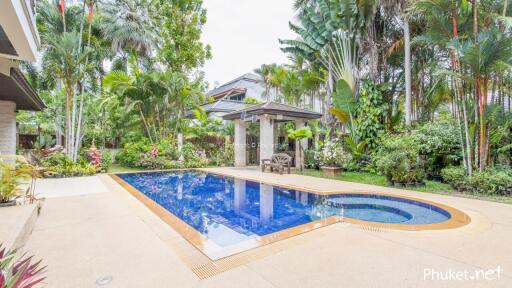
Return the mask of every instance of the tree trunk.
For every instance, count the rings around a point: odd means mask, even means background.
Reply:
[[[405,78],[405,86],[406,93],[405,98],[406,126],[409,127],[411,126],[411,97],[412,99],[411,92],[411,67],[410,34],[409,23],[407,18],[403,16],[404,20],[403,28],[404,30],[404,44],[405,56],[404,60]]]
[[[70,155],[70,151],[71,147],[70,148],[71,138],[71,102],[72,86],[70,89],[70,85],[68,82],[65,89],[66,91],[66,132],[65,130],[66,138],[65,136],[66,141],[65,145],[66,149],[66,154],[69,158]]]
[[[149,138],[151,143],[154,143],[152,139],[150,130],[143,113],[141,108],[139,106],[139,110],[141,118],[148,134],[148,138]]]
[[[81,133],[82,121],[83,107],[84,97],[85,81],[82,82],[80,94],[80,103],[78,115],[77,128],[75,141],[74,148],[73,161],[77,161],[78,150],[80,149],[81,139],[82,141]],[[90,46],[91,35],[92,29],[92,22],[89,22],[88,31],[87,48],[91,47]],[[81,29],[80,35],[82,35],[83,27],[84,15],[82,12]],[[89,58],[90,57],[86,56],[85,66],[86,68],[88,64]],[[83,5],[83,13],[85,10],[86,0],[84,0]],[[81,51],[81,44],[79,47]],[[81,43],[81,39],[80,42]],[[85,76],[84,79],[85,80]]]

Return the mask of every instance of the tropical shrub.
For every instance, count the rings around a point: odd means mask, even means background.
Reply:
[[[20,161],[16,160],[15,165],[11,165],[0,161],[0,203],[8,202],[15,199],[21,195],[24,191],[20,187],[24,180],[30,178],[30,170]]]
[[[234,144],[229,142],[227,143],[226,143],[221,147],[218,150],[217,156],[218,160],[216,165],[225,166],[233,166],[234,164]]]
[[[321,151],[318,149],[309,149],[305,151],[304,152],[304,159],[306,168],[313,169],[319,169],[321,165]]]
[[[94,166],[95,166],[96,170],[96,172],[107,172],[112,160],[112,158],[108,150],[102,151],[98,150],[97,148],[93,146],[93,147],[89,148],[86,152],[85,158],[88,159],[89,163]]]
[[[460,129],[455,121],[445,120],[428,123],[421,127],[416,134],[420,154],[424,156],[426,160],[426,168],[428,172],[435,175],[439,175],[442,169],[447,166],[453,165],[457,165],[461,159]]]
[[[12,250],[8,251],[0,245],[0,288],[29,288],[33,287],[44,280],[46,278],[40,275],[44,273],[45,267],[41,267],[41,260],[32,264],[32,257],[24,257],[16,261],[15,260],[16,251]]]
[[[456,189],[463,186],[466,178],[466,174],[464,168],[462,167],[454,166],[450,166],[452,167],[447,167],[443,169],[442,169],[441,173],[444,182],[449,184]]]
[[[208,164],[208,160],[204,151],[204,150],[197,149],[194,145],[190,143],[186,143],[183,147],[182,154],[183,152],[184,161],[183,166],[186,168],[195,168],[206,167]]]
[[[112,163],[114,159],[112,154],[108,149],[107,151],[106,149],[102,151],[102,167],[105,172],[109,170],[108,169]]]
[[[422,182],[425,178],[425,173],[423,163],[419,156],[419,148],[415,137],[410,135],[398,135],[394,136],[390,136],[382,142],[381,146],[374,156],[373,161],[376,170],[381,174],[385,176],[390,180],[401,183],[413,183]]]
[[[43,174],[44,177],[63,177],[78,176],[93,175],[98,171],[95,165],[89,163],[89,161],[81,157],[77,162],[74,162],[70,159],[62,152],[58,152],[47,157],[40,159],[40,164],[45,170]]]
[[[150,151],[151,147],[150,143],[147,139],[143,139],[143,140],[135,142],[130,143],[126,143],[122,150],[116,155],[116,161],[120,164],[124,166],[131,167],[136,167],[141,158],[141,155],[146,153]]]
[[[465,176],[464,172],[462,168],[456,168],[450,167],[442,170],[442,174],[445,182],[450,184],[454,188],[460,192],[472,194],[480,194],[501,195],[508,196],[512,195],[512,169],[508,168],[504,169],[494,168],[489,168],[482,172],[476,172],[471,176]]]
[[[347,166],[347,170],[352,171],[356,171],[367,170],[371,163],[370,155],[366,154],[367,141],[363,140],[358,142],[357,143],[355,137],[346,136],[342,139],[344,139],[344,146],[346,149],[352,156],[352,161]]]
[[[328,140],[324,144],[321,151],[321,158],[320,162],[321,166],[332,167],[343,167],[350,163],[352,156],[344,150],[342,146],[339,143]]]
[[[171,160],[167,157],[160,156],[156,157],[149,157],[145,155],[136,163],[136,166],[141,168],[150,170],[161,169],[171,169],[182,168],[181,164],[177,161]]]
[[[158,141],[157,145],[159,156],[162,156],[167,157],[173,159],[178,159],[177,144],[174,140],[163,140],[159,142]]]

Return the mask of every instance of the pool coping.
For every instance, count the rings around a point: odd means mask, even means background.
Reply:
[[[411,231],[442,230],[458,228],[466,225],[471,222],[471,218],[465,213],[459,210],[449,206],[431,201],[417,198],[393,194],[373,192],[335,192],[315,191],[312,189],[304,189],[297,186],[277,183],[273,181],[263,181],[254,178],[231,175],[227,173],[219,173],[207,170],[197,169],[171,169],[165,170],[132,172],[112,173],[108,173],[107,175],[159,217],[159,218],[176,231],[203,254],[210,259],[215,261],[257,248],[272,243],[296,236],[313,230],[333,224],[343,222],[377,229]],[[450,213],[450,219],[444,222],[429,224],[399,224],[383,223],[367,221],[341,216],[333,216],[303,224],[266,235],[243,241],[234,245],[223,248],[213,249],[216,251],[207,251],[204,246],[208,239],[194,228],[164,208],[156,202],[118,176],[118,174],[144,173],[174,171],[184,171],[187,170],[193,170],[246,180],[276,186],[287,189],[297,190],[319,195],[349,194],[378,195],[400,198],[428,204],[442,209]]]

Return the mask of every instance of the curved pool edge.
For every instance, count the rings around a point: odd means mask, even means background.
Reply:
[[[419,198],[412,197],[395,194],[372,192],[357,192],[353,193],[336,193],[339,194],[351,194],[374,195],[378,195],[398,198],[425,203],[439,208],[444,210],[450,214],[450,219],[439,223],[423,224],[411,224],[387,223],[368,221],[347,217],[343,217],[343,221],[348,223],[370,227],[380,229],[386,229],[410,231],[440,230],[443,230],[459,228],[468,225],[471,221],[471,217],[462,211],[447,205],[432,201]]]
[[[471,217],[460,210],[447,205],[432,201],[413,197],[387,193],[359,191],[355,192],[327,191],[323,191],[315,189],[282,183],[276,183],[276,181],[265,181],[256,177],[250,177],[238,175],[202,168],[194,168],[193,170],[205,172],[229,177],[233,177],[262,183],[283,188],[303,191],[323,196],[347,194],[355,194],[378,195],[400,198],[421,202],[435,206],[444,210],[450,213],[450,219],[442,222],[429,224],[395,224],[367,221],[347,217],[343,217],[344,222],[366,226],[374,228],[399,230],[410,231],[439,230],[453,229],[462,227],[471,223]]]

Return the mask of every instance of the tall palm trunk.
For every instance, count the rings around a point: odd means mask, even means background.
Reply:
[[[82,120],[83,112],[83,108],[84,96],[83,98],[85,87],[85,81],[82,82],[80,93],[80,100],[78,115],[77,125],[73,148],[74,148],[73,153],[73,161],[76,161],[78,156],[78,150],[80,149],[80,145],[82,137],[81,134],[81,130],[83,123],[83,118]],[[92,21],[89,21],[88,25],[88,29],[87,48],[88,50],[90,47],[91,38],[92,30]],[[82,34],[84,21],[85,11],[86,4],[87,0],[83,0],[83,7],[80,31],[80,37]],[[87,67],[89,58],[90,57],[86,56],[85,67]],[[79,44],[79,49],[81,49],[81,36],[80,39]],[[93,5],[91,1],[89,5]]]
[[[81,129],[83,124],[83,120],[82,118],[83,114],[84,94],[85,85],[85,81],[83,81],[81,86],[80,97],[80,103],[78,115],[78,123],[75,142],[74,149],[73,161],[76,161],[78,156],[78,151],[80,148],[81,138],[82,140],[81,132],[82,134]],[[92,30],[92,22],[89,22],[88,28],[88,32],[87,47],[89,50],[90,46]],[[90,57],[86,56],[85,67],[87,67],[89,58]],[[84,6],[85,4],[85,0],[84,0]]]
[[[71,83],[68,83],[71,81],[66,81],[66,88],[65,86],[66,94],[66,144],[65,142],[66,148],[66,153],[69,158],[71,155],[71,146],[70,148],[71,142],[71,99],[73,92],[73,88]]]
[[[469,139],[469,128],[466,107],[466,99],[462,90],[462,84],[459,78],[455,77],[455,87],[456,98],[462,100],[463,112],[464,127],[466,138],[466,143],[467,171],[468,175],[472,176],[472,171],[471,146]],[[461,74],[461,68],[459,64],[459,58],[456,50],[453,48],[450,54],[452,58],[452,68],[455,73]],[[454,38],[458,38],[458,34],[457,21],[456,17],[453,12],[451,16],[452,20],[452,26],[453,34]]]
[[[406,93],[405,98],[406,126],[409,127],[411,126],[411,115],[412,111],[411,100],[412,97],[411,92],[411,66],[410,35],[409,22],[407,17],[403,17],[404,41],[405,59],[404,57],[405,80],[405,86]]]

